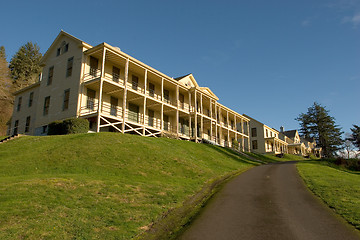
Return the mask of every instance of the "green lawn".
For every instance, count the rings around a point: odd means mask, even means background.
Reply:
[[[274,162],[285,161],[293,161],[306,160],[303,157],[290,154],[284,154],[284,157],[282,158],[276,157],[275,155],[271,154],[260,154],[248,152],[246,152],[246,154],[252,157],[268,163]]]
[[[314,161],[312,162],[298,162],[297,167],[299,172],[308,187],[328,205],[329,207],[334,209],[335,211],[358,229],[360,229],[360,172],[352,173],[347,172],[327,166],[325,166],[320,163]]]
[[[221,177],[229,173],[250,168],[254,165],[245,159],[223,148],[184,141],[162,138],[147,138],[127,134],[101,133],[59,136],[37,137],[25,136],[0,145],[0,239],[130,239],[144,231],[165,212],[170,209],[177,208],[189,197],[201,189],[209,180]]]

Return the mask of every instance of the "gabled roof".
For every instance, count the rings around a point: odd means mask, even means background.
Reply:
[[[59,42],[63,36],[65,36],[72,39],[77,42],[82,46],[86,48],[91,48],[93,47],[89,44],[81,40],[66,32],[62,30],[60,32],[51,45],[46,52],[42,58],[40,62],[40,64],[43,64],[47,58],[49,54],[59,43]]]
[[[288,131],[284,131],[283,134],[290,138],[295,138],[297,131],[298,130],[290,130]]]
[[[219,98],[207,87],[200,87],[200,90],[207,93],[212,96],[217,100],[219,100]]]
[[[187,75],[176,78],[175,79],[176,81],[180,81],[184,83],[186,86],[188,81],[190,81],[190,83],[192,83],[195,87],[199,88],[199,86],[196,81],[193,75],[190,73],[191,74],[187,74]]]

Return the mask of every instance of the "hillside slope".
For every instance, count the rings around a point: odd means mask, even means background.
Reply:
[[[199,190],[207,181],[237,170],[250,168],[252,164],[223,148],[202,144],[162,138],[150,138],[112,133],[100,133],[96,134],[88,134],[40,137],[22,137],[0,145],[0,239],[22,239],[129,239],[144,231],[167,210],[179,206],[187,198]]]

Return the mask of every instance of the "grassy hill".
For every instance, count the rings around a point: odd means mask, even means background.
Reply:
[[[169,209],[179,208],[185,200],[196,193],[208,182],[234,172],[248,169],[254,164],[228,150],[215,146],[162,138],[148,138],[124,134],[101,133],[97,134],[86,134],[44,137],[22,137],[0,145],[0,239],[130,239],[145,231]]]
[[[360,231],[360,171],[355,171],[351,172],[347,170],[336,167],[328,166],[323,161],[305,161],[297,163],[297,168],[305,183],[312,192],[324,201],[327,205]]]

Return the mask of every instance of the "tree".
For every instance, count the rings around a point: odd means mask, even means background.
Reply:
[[[9,67],[11,72],[11,78],[12,76],[14,86],[16,90],[23,88],[36,82],[37,79],[41,71],[40,61],[42,57],[39,46],[36,44],[31,43],[33,42],[29,42],[24,45],[20,47],[20,48],[15,54],[10,61]]]
[[[350,128],[350,129],[352,132],[349,138],[346,139],[350,141],[354,144],[353,145],[357,147],[360,152],[360,127],[356,125],[353,125],[354,128]]]
[[[12,80],[10,76],[10,71],[8,67],[8,64],[6,60],[5,48],[2,45],[0,48],[0,135],[6,135],[7,123],[11,117],[12,113],[13,105],[13,98],[12,91],[13,89]]]
[[[318,146],[322,148],[323,155],[329,158],[334,156],[336,151],[340,150],[343,143],[341,136],[343,133],[337,124],[336,126],[334,117],[329,116],[329,111],[319,104],[315,102],[310,108],[309,106],[307,113],[301,113],[296,119],[301,127],[299,132],[306,138],[315,138]]]

